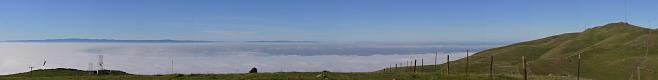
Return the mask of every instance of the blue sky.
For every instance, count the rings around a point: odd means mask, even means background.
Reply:
[[[93,38],[116,39],[172,39],[195,40],[232,41],[267,40],[301,40],[324,41],[382,41],[405,42],[489,42],[522,41],[530,40],[568,32],[577,32],[593,26],[603,25],[607,23],[623,21],[625,14],[630,23],[646,27],[655,28],[658,24],[658,0],[629,0],[626,9],[623,0],[0,0],[0,40],[46,39],[61,38]]]

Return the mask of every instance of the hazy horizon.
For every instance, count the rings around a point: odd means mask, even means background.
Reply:
[[[1,0],[0,5],[0,34],[0,40],[24,40],[70,38],[124,39],[132,40],[153,39],[199,40],[212,41],[288,40],[319,41],[354,42],[370,41],[377,42],[493,42],[526,41],[563,33],[574,32],[609,23],[625,21],[642,27],[656,28],[658,11],[653,8],[658,6],[653,4],[658,2],[654,0],[557,0],[496,0],[456,1],[414,0],[410,1],[386,0],[361,0],[357,1],[349,0],[316,1],[298,0],[279,0],[275,1],[261,0],[252,1],[216,0],[197,0],[193,1],[181,0],[65,0]]]

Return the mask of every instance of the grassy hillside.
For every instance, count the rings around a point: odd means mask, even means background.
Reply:
[[[494,56],[494,72],[500,74],[521,74],[521,56],[526,56],[528,63],[528,72],[533,75],[574,76],[577,74],[577,55],[581,55],[582,62],[581,75],[585,77],[600,80],[624,80],[636,78],[639,72],[643,80],[656,80],[658,77],[654,70],[658,70],[658,56],[654,54],[658,52],[656,39],[658,38],[658,31],[625,23],[612,23],[588,29],[583,32],[562,34],[541,39],[518,43],[502,47],[482,51],[469,57],[469,72],[472,73],[484,74],[489,73],[490,56]],[[460,60],[452,61],[450,67],[450,72],[455,73],[465,73],[465,58]],[[446,64],[441,64],[437,70],[435,65],[431,66],[425,66],[421,67],[424,71],[440,71],[445,72]],[[641,65],[640,69],[636,68],[636,65]],[[648,53],[646,49],[650,49]]]
[[[29,71],[31,72],[20,73],[9,75],[7,76],[16,77],[47,77],[66,76],[81,76],[100,75],[132,75],[125,72],[116,70],[109,70],[91,71],[86,71],[74,69],[64,68],[58,68],[54,69],[44,69]],[[97,73],[98,71],[98,75]]]
[[[349,73],[337,72],[287,72],[265,73],[254,73],[232,74],[178,74],[156,75],[139,75],[129,74],[122,71],[112,70],[104,70],[109,72],[98,74],[92,74],[96,71],[86,71],[74,69],[62,68],[55,69],[36,70],[28,72],[8,75],[0,75],[0,80],[522,80],[522,76],[518,75],[509,75],[501,74],[497,75],[475,74],[466,75],[462,74],[457,74],[447,75],[442,73],[426,72],[368,72]],[[573,80],[576,78],[570,77],[542,76],[533,75],[528,79],[537,80]]]
[[[113,73],[101,75],[89,74],[93,71],[84,71],[73,69],[63,69],[59,69],[37,70],[29,72],[10,75],[0,76],[0,80],[435,80],[442,79],[463,80],[467,79],[476,80],[519,80],[519,76],[503,75],[497,75],[490,77],[487,75],[472,75],[467,77],[464,75],[454,75],[448,76],[437,73],[420,73],[398,72],[375,72],[353,73],[344,73],[322,72],[289,72],[267,73],[261,73],[253,74],[255,73],[241,74],[181,74],[159,75],[135,75],[124,73],[121,71],[113,71]],[[326,79],[323,75],[326,75]]]
[[[54,76],[0,76],[0,80],[522,80],[521,76],[517,75],[495,75],[491,77],[489,75],[477,74],[472,74],[468,76],[461,74],[452,75],[448,76],[443,74],[437,73],[421,73],[399,72],[375,72],[353,73],[333,73],[311,72],[279,72],[275,73],[268,73],[246,74],[183,74],[161,75],[100,75],[102,76],[94,75],[82,75],[68,76],[64,75]],[[575,78],[567,77],[534,76],[532,76],[528,79],[535,80],[575,80]],[[321,74],[327,75],[327,78],[319,77],[320,73]]]

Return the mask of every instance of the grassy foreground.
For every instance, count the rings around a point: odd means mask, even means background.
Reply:
[[[489,77],[489,75],[475,75],[473,74],[469,75],[459,74],[448,76],[443,74],[433,73],[410,73],[406,72],[388,73],[377,72],[361,73],[325,73],[329,79],[327,79],[317,76],[324,73],[318,72],[280,72],[278,73],[268,73],[246,74],[190,74],[182,75],[184,74],[164,75],[101,75],[103,76],[92,75],[61,76],[5,76],[0,77],[0,80],[467,80],[465,79],[472,80],[522,80],[522,77],[517,75],[494,75],[493,77]],[[536,76],[531,76],[530,79],[533,80],[570,80],[576,78],[558,77]]]
[[[97,74],[93,73],[96,71],[86,71],[74,69],[62,68],[55,69],[46,69],[8,75],[0,76],[0,80],[468,80],[522,80],[522,76],[518,75],[508,75],[500,74],[491,76],[483,74],[472,74],[468,75],[462,74],[455,74],[449,75],[433,72],[382,72],[384,71],[372,72],[346,73],[342,72],[287,72],[265,73],[254,73],[232,74],[179,74],[157,75],[139,75],[129,74],[122,71],[114,70],[107,70],[104,72]],[[571,80],[576,78],[570,77],[562,77],[540,76],[530,76],[530,80]]]

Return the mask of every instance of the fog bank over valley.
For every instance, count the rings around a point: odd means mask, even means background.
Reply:
[[[181,44],[161,43],[87,43],[19,43],[5,42],[0,44],[0,51],[2,51],[0,58],[0,74],[9,74],[28,71],[30,66],[36,69],[65,67],[85,70],[89,70],[89,63],[93,63],[95,69],[97,69],[98,55],[104,55],[105,69],[111,69],[120,70],[136,74],[157,74],[180,73],[188,74],[191,73],[243,73],[252,67],[257,67],[261,71],[266,72],[295,71],[302,72],[327,70],[337,72],[361,72],[378,70],[390,65],[403,62],[413,58],[419,59],[420,58],[426,59],[425,64],[433,63],[434,56],[437,50],[441,50],[439,56],[439,63],[445,62],[445,55],[450,54],[454,55],[452,59],[457,59],[463,57],[466,49],[473,51],[477,51],[493,47],[502,46],[489,44],[477,45],[439,44],[384,44],[374,43],[354,44],[332,43],[185,43]],[[47,61],[46,65],[42,67],[43,61]],[[173,72],[172,69],[172,60],[173,62]]]

